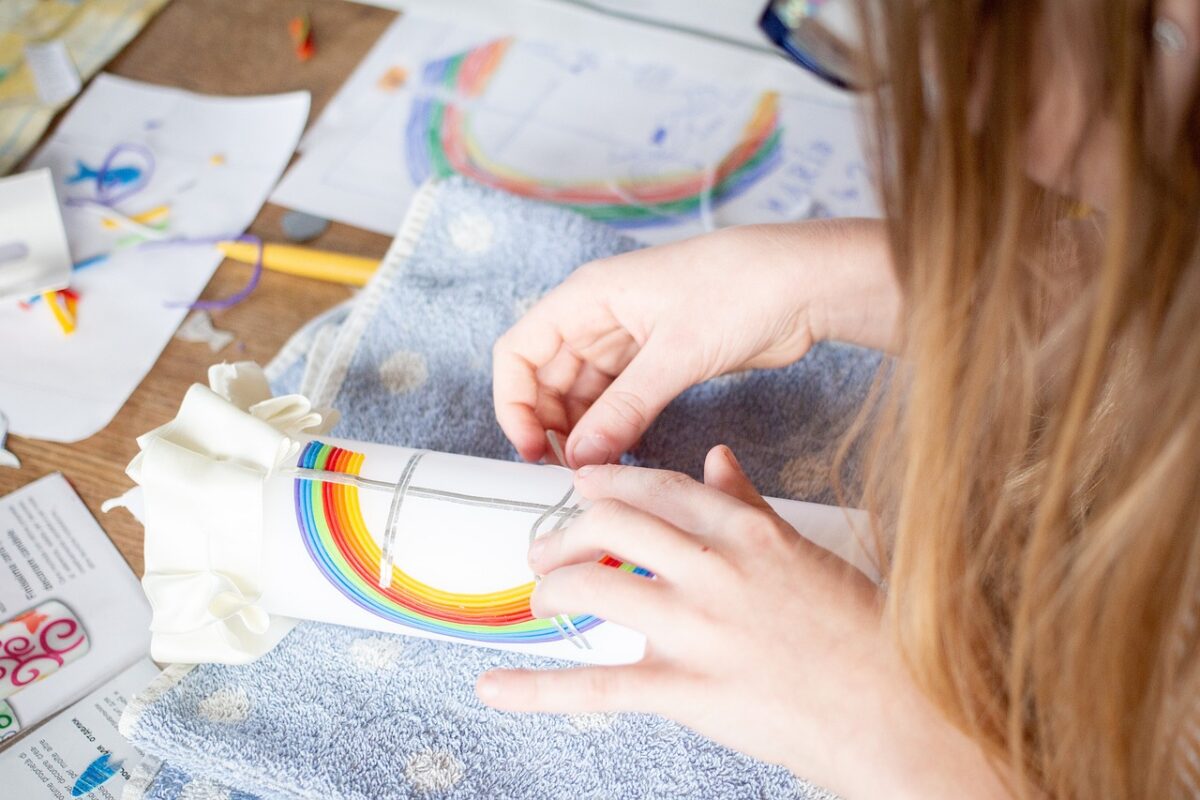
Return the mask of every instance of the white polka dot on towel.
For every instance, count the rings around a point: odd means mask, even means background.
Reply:
[[[192,781],[184,786],[177,797],[177,800],[230,800],[231,796],[229,790],[208,779],[200,779]]]
[[[349,650],[349,657],[354,666],[361,670],[368,671],[376,671],[388,668],[397,662],[404,653],[404,643],[400,636],[390,638],[357,638],[351,644]]]
[[[484,215],[477,213],[463,213],[449,223],[448,230],[451,240],[458,249],[468,254],[478,254],[486,251],[491,248],[493,239],[494,229],[493,223]]]
[[[839,800],[838,796],[827,790],[809,783],[803,779],[796,776],[792,776],[792,781],[793,787],[800,796],[814,800]]]
[[[248,696],[242,688],[223,688],[217,690],[199,702],[197,706],[197,713],[202,717],[212,722],[227,724],[235,724],[244,721],[249,715],[251,704]]]
[[[787,496],[810,496],[820,492],[829,486],[832,478],[831,466],[835,453],[811,454],[789,460],[780,471],[778,479],[787,492]]]
[[[443,751],[424,750],[410,756],[405,767],[405,776],[418,791],[443,791],[452,788],[463,778],[464,772],[462,764],[450,753]]]
[[[615,720],[615,714],[609,713],[582,713],[568,715],[567,722],[578,731],[582,733],[596,732],[611,728]]]
[[[424,385],[428,379],[428,368],[424,357],[418,353],[403,350],[395,352],[380,365],[379,372],[381,381],[390,392],[397,395],[413,391]]]

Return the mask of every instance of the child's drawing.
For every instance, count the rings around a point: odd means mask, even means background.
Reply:
[[[787,221],[823,214],[862,216],[877,213],[863,166],[853,106],[825,95],[818,97],[699,79],[671,66],[554,43],[512,37],[407,14],[382,37],[309,134],[299,162],[292,167],[271,198],[278,204],[388,234],[396,232],[409,199],[423,180],[457,174],[515,194],[569,207],[591,218],[626,229],[648,242],[669,241],[727,225]],[[406,81],[381,83],[380,76],[399,69]]]

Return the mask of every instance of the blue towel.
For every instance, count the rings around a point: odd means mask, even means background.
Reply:
[[[191,797],[275,800],[279,798],[627,798],[824,798],[830,795],[783,770],[737,754],[673,723],[648,714],[520,715],[486,709],[473,695],[474,679],[485,669],[501,666],[561,666],[544,658],[303,622],[263,659],[242,667],[212,665],[170,670],[131,707],[122,726],[148,758],[126,797],[179,800]],[[372,284],[348,307],[336,309],[305,327],[267,370],[277,393],[301,391],[344,412],[338,436],[497,458],[516,458],[495,424],[491,403],[491,344],[529,305],[583,262],[632,249],[636,243],[571,212],[503,195],[456,178],[428,186],[415,199],[408,219]],[[627,461],[697,474],[709,446],[730,444],[764,492],[831,503],[830,465],[838,440],[860,405],[879,364],[878,354],[842,345],[822,345],[793,367],[721,378],[691,389],[667,410]],[[853,488],[858,459],[850,458],[844,479]]]

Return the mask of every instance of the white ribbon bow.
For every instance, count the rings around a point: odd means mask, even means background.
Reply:
[[[316,408],[302,395],[272,397],[263,371],[252,361],[212,366],[209,372],[211,394],[202,392],[186,401],[175,421],[140,439],[144,452],[159,438],[180,454],[167,461],[145,461],[140,453],[128,472],[149,491],[156,482],[142,471],[154,469],[180,473],[171,480],[157,482],[174,488],[167,490],[166,523],[152,519],[147,536],[158,536],[166,548],[155,566],[148,537],[147,570],[142,583],[152,609],[152,655],[162,661],[245,663],[270,650],[294,623],[290,620],[273,617],[260,606],[262,575],[255,554],[262,545],[262,530],[244,517],[248,526],[243,535],[231,536],[228,529],[210,532],[211,525],[197,525],[188,505],[212,502],[200,493],[183,501],[172,493],[194,481],[197,469],[209,463],[217,469],[213,474],[230,475],[230,490],[215,489],[203,480],[197,491],[228,491],[252,507],[255,481],[265,482],[274,471],[294,459],[300,445],[296,437],[324,433],[337,421],[336,411]],[[277,441],[258,424],[265,423],[279,434]]]

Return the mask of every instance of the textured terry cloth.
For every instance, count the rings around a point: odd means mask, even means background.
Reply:
[[[474,699],[473,680],[490,667],[549,665],[535,657],[303,622],[270,654],[250,665],[168,670],[158,684],[131,704],[121,727],[150,758],[128,796],[165,800],[193,798],[363,798],[815,798],[827,795],[781,769],[741,756],[671,722],[647,715],[518,715],[491,711]],[[495,424],[491,403],[490,356],[492,342],[537,298],[581,263],[636,246],[611,230],[565,211],[513,198],[454,179],[423,189],[379,273],[350,309],[306,328],[305,343],[287,346],[269,370],[277,393],[299,391],[344,413],[335,435],[491,457],[516,457]],[[690,390],[667,410],[628,461],[697,473],[708,446],[727,442],[766,493],[830,502],[829,464],[839,436],[856,412],[878,367],[878,355],[855,348],[825,344],[790,369],[721,378]]]
[[[519,200],[455,178],[422,192],[375,283],[343,321],[326,322],[313,351],[288,346],[267,370],[277,392],[300,391],[320,407],[334,407],[343,413],[334,435],[493,458],[517,457],[493,418],[490,355],[494,341],[543,295],[583,262],[638,246],[611,229],[555,207]],[[699,477],[706,453],[714,444],[728,443],[763,494],[829,504],[837,503],[829,474],[835,451],[866,393],[881,361],[877,352],[839,343],[821,343],[797,364],[783,370],[759,370],[723,376],[693,388],[670,404],[625,462],[644,466],[677,469]],[[858,458],[852,450],[842,478],[851,497],[856,494]]]

